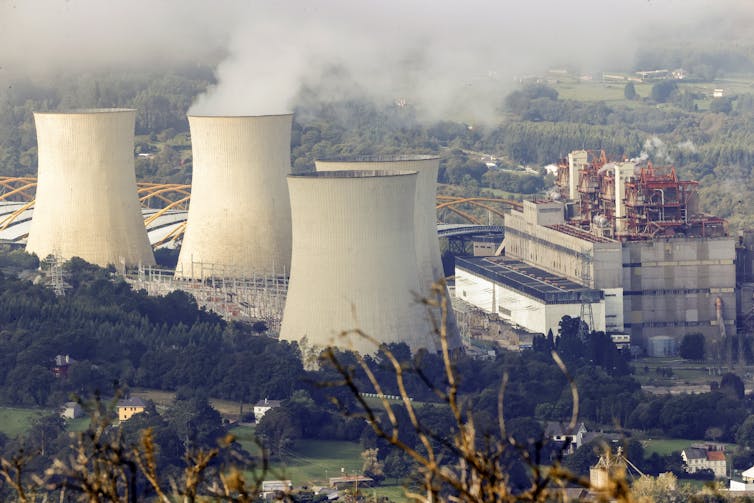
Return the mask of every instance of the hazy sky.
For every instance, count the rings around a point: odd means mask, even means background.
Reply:
[[[291,1],[105,0],[0,0],[0,72],[11,74],[105,68],[111,70],[142,65],[158,68],[172,62],[188,63],[221,60],[216,70],[219,85],[197,101],[192,113],[280,113],[291,109],[291,100],[304,82],[314,86],[334,65],[345,69],[352,81],[331,91],[339,95],[354,88],[381,98],[406,98],[429,115],[442,116],[466,102],[481,109],[494,105],[484,97],[512,88],[515,77],[566,64],[584,71],[630,68],[638,46],[660,36],[672,43],[686,37],[753,37],[752,31],[730,30],[730,23],[754,12],[754,0],[455,0],[295,0]]]

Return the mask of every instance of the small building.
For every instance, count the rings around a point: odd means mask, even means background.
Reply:
[[[76,402],[67,402],[61,407],[60,412],[61,417],[65,419],[75,419],[84,416],[84,411],[81,405]]]
[[[680,452],[685,466],[686,473],[696,473],[703,470],[711,470],[716,478],[722,478],[726,476],[727,470],[727,464],[724,451],[718,450],[705,449],[697,447],[690,447]]]
[[[283,500],[285,495],[290,493],[293,487],[291,480],[266,480],[262,481],[261,490],[261,497],[266,500],[277,499]]]
[[[569,432],[566,426],[559,422],[549,421],[545,423],[544,432],[545,436],[552,441],[567,445],[565,453],[570,455],[584,443],[584,437],[587,433],[586,425],[582,422],[577,425],[574,431]]]
[[[730,481],[729,490],[732,491],[743,492],[741,491],[750,492],[754,492],[754,465],[741,473],[742,481],[739,481],[731,479]]]
[[[374,480],[370,477],[359,475],[353,475],[351,476],[346,475],[339,477],[329,477],[329,486],[339,489],[343,489],[360,486],[365,487],[370,487],[374,484]]]
[[[53,365],[51,369],[53,374],[56,378],[65,378],[67,377],[70,366],[74,361],[69,355],[59,354],[55,356]]]
[[[260,421],[265,414],[271,409],[279,407],[282,403],[278,400],[269,400],[266,398],[263,400],[261,400],[255,404],[253,410],[255,421]]]
[[[626,349],[630,349],[631,342],[631,338],[630,334],[626,333],[614,333],[610,335],[611,339],[616,348],[621,350]]]
[[[116,407],[118,414],[118,419],[121,421],[126,421],[137,414],[144,413],[146,406],[145,402],[140,398],[136,397],[134,398],[123,399],[118,401]]]

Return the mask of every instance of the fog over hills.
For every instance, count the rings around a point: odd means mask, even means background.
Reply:
[[[513,1],[473,0],[462,2],[418,0],[414,1],[352,2],[341,0],[270,2],[209,2],[194,0],[143,1],[45,0],[26,2],[5,0],[0,5],[0,79],[22,75],[53,75],[63,71],[153,69],[176,64],[208,64],[216,68],[217,85],[198,99],[191,111],[195,113],[276,113],[290,109],[303,84],[339,98],[355,93],[381,99],[406,98],[424,117],[435,118],[456,114],[462,109],[482,116],[516,85],[515,79],[551,67],[568,67],[577,71],[630,70],[635,65],[637,52],[655,44],[686,48],[691,42],[713,49],[723,44],[750,43],[754,4],[739,0],[724,0],[711,4],[702,0],[635,0]],[[326,88],[319,85],[323,77],[329,77]]]

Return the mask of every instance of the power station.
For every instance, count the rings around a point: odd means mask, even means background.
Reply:
[[[134,166],[134,132],[136,111],[131,109],[90,109],[77,111],[34,114],[37,135],[39,164],[34,217],[30,227],[26,250],[42,258],[52,255],[66,259],[77,257],[103,267],[113,265],[121,271],[127,266],[154,265],[154,257],[148,241],[137,196]]]
[[[353,333],[342,335],[345,331],[358,329],[381,343],[406,342],[413,352],[423,347],[436,352],[438,342],[418,296],[423,281],[416,259],[414,215],[417,180],[416,171],[353,170],[349,171],[325,171],[288,177],[292,212],[293,247],[291,275],[280,334],[282,340],[297,341],[305,347],[335,346],[356,350],[362,353],[374,353],[378,348],[372,341]]]
[[[557,331],[559,317],[565,314],[582,317],[591,316],[590,328],[612,333],[615,341],[643,348],[651,356],[672,355],[685,334],[702,333],[708,340],[711,353],[724,354],[722,344],[736,334],[736,242],[727,232],[727,223],[720,218],[698,212],[697,181],[679,180],[673,167],[654,166],[651,162],[632,160],[609,162],[604,152],[573,151],[559,165],[556,191],[550,199],[525,201],[522,210],[512,210],[505,218],[505,237],[499,251],[505,256],[458,260],[456,266],[456,296],[517,325],[538,332]]]
[[[290,268],[291,250],[291,221],[289,197],[285,177],[290,171],[290,147],[292,114],[259,116],[189,116],[193,158],[192,190],[187,223],[176,271],[177,278],[203,279],[211,277],[224,278],[249,278],[256,275],[285,275]]]
[[[437,212],[435,208],[436,203],[437,181],[440,157],[428,155],[393,155],[391,156],[368,156],[350,157],[316,160],[315,164],[317,171],[361,170],[365,171],[392,170],[416,171],[418,175],[414,209],[414,228],[417,266],[420,274],[421,286],[417,293],[428,299],[433,297],[432,288],[445,277],[443,269],[437,233]],[[461,343],[457,325],[447,288],[443,287],[444,294],[447,301],[446,322],[449,343],[453,347],[458,347]],[[426,313],[439,322],[443,314],[439,308]]]
[[[316,173],[290,175],[291,114],[256,116],[189,116],[193,157],[191,200],[186,217],[173,207],[140,209],[134,170],[134,109],[96,109],[53,113],[35,113],[39,152],[39,172],[35,202],[11,201],[0,213],[3,232],[18,217],[21,239],[28,224],[27,250],[41,257],[80,258],[101,266],[115,265],[118,269],[155,264],[145,226],[161,244],[185,231],[175,273],[140,273],[137,284],[154,294],[184,288],[208,307],[270,322],[283,340],[296,341],[307,349],[332,345],[373,354],[381,343],[404,342],[413,350],[440,350],[435,324],[441,312],[422,303],[443,275],[437,233],[435,200],[439,157],[427,155],[363,156],[316,160]],[[579,316],[593,329],[610,332],[617,344],[641,346],[652,356],[672,354],[682,336],[702,332],[718,356],[724,352],[721,344],[737,332],[736,320],[754,326],[751,301],[754,240],[747,234],[736,244],[723,219],[698,212],[697,182],[679,179],[674,169],[639,160],[609,161],[604,153],[573,151],[558,165],[556,189],[547,199],[511,203],[512,210],[504,216],[504,239],[493,256],[456,259],[455,298],[530,332],[556,331],[562,315]],[[459,324],[452,309],[446,314],[450,349],[461,347]],[[34,182],[18,179],[23,185],[9,194],[23,194]],[[188,202],[188,186],[174,186],[183,199]],[[356,335],[357,329],[375,340]]]

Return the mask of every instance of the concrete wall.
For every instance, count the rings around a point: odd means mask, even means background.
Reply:
[[[315,161],[317,171],[368,170],[397,170],[418,171],[414,213],[415,243],[417,264],[421,280],[421,286],[417,293],[425,298],[434,298],[432,291],[434,284],[445,277],[441,257],[437,229],[436,190],[439,165],[439,157],[426,155],[407,155],[403,156],[372,156]],[[446,288],[444,292],[448,307],[447,316],[448,338],[453,348],[461,345],[460,335],[454,313],[451,307],[450,296]],[[439,321],[442,313],[439,308],[430,313]]]
[[[624,315],[626,326],[630,327],[634,341],[646,343],[647,338],[659,335],[672,336],[679,340],[687,333],[702,333],[712,342],[721,335],[717,321],[715,301],[718,296],[723,302],[723,314],[727,335],[735,334],[736,301],[735,284],[735,251],[733,238],[674,238],[652,241],[629,242],[624,244],[623,257],[624,297]]]
[[[134,166],[134,133],[135,109],[97,109],[57,113],[35,113],[39,163],[35,208],[26,249],[42,258],[52,254],[68,259],[75,256],[101,266],[112,264],[117,267],[155,264],[142,217],[137,194]]]
[[[189,116],[193,157],[192,192],[184,238],[176,272],[177,277],[193,278],[220,277],[250,277],[256,275],[286,274],[290,268],[291,246],[291,222],[289,196],[285,178],[290,171],[290,142],[292,115],[222,117],[218,116]]]
[[[414,202],[417,176],[415,172],[394,172],[342,171],[288,176],[292,211],[293,247],[291,275],[280,335],[281,340],[304,341],[304,347],[333,345],[343,348],[351,348],[363,353],[375,353],[377,345],[357,335],[339,336],[342,331],[359,329],[382,342],[406,342],[414,351],[422,347],[437,351],[437,340],[426,321],[424,307],[416,301],[421,281],[417,265],[414,235]]]

